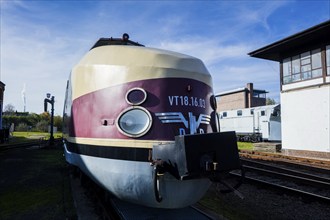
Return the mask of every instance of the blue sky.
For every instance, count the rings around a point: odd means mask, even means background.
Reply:
[[[1,27],[0,80],[6,84],[4,102],[4,106],[12,103],[17,111],[23,111],[24,106],[21,92],[25,93],[26,103],[26,112],[43,113],[43,100],[48,92],[55,96],[55,115],[62,115],[66,82],[72,68],[100,37],[121,37],[124,32],[129,33],[131,40],[139,42],[147,46],[171,50],[200,58],[205,64],[213,78],[214,89],[215,93],[243,87],[250,82],[254,83],[255,88],[269,91],[268,96],[279,102],[279,63],[250,57],[247,53],[330,19],[330,0],[307,0],[287,1],[283,0],[207,1],[101,1],[96,0],[92,1],[82,0],[78,1],[16,0],[1,0]]]

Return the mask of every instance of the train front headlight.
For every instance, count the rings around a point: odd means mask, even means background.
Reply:
[[[152,124],[152,118],[150,114],[145,108],[139,107],[134,107],[127,109],[123,112],[121,114],[118,118],[117,122],[117,126],[120,132],[127,136],[132,137],[138,137],[142,136],[148,132]]]

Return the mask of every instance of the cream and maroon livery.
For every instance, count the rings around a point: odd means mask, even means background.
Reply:
[[[168,173],[156,180],[160,188],[155,189],[155,170],[150,164],[153,158],[153,147],[175,143],[175,136],[208,133],[212,132],[211,125],[214,119],[210,114],[215,110],[210,106],[213,100],[212,81],[210,75],[202,61],[193,57],[169,51],[144,47],[128,40],[114,39],[101,39],[82,59],[72,70],[67,86],[64,114],[65,129],[64,133],[65,155],[68,162],[78,167],[95,181],[120,199],[147,206],[163,208],[174,208],[185,207],[198,201],[204,194],[212,182],[207,178],[195,178],[188,180],[181,180]],[[155,198],[155,190],[157,195],[162,198]]]

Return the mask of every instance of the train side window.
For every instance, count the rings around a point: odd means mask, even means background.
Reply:
[[[265,111],[261,111],[261,116],[265,116]]]
[[[254,115],[254,109],[251,109],[250,112],[251,115]]]
[[[227,112],[223,112],[222,115],[223,117],[227,117]]]
[[[237,116],[242,116],[242,110],[237,110]]]

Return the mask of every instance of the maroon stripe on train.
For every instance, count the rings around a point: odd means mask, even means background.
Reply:
[[[125,99],[126,92],[132,88],[137,87],[143,88],[147,93],[147,100],[139,106],[146,108],[151,113],[153,121],[152,127],[146,135],[134,139],[147,140],[174,140],[174,136],[179,135],[179,129],[184,127],[186,134],[189,134],[189,129],[185,128],[183,123],[173,123],[167,124],[163,123],[154,113],[167,112],[181,112],[188,121],[188,111],[198,118],[200,114],[205,114],[209,115],[212,111],[210,105],[210,97],[212,94],[212,89],[206,84],[197,80],[180,78],[163,78],[159,79],[153,79],[137,81],[119,85],[99,90],[85,95],[78,98],[73,101],[69,126],[69,134],[73,137],[100,138],[131,139],[119,132],[115,123],[120,113],[131,106]],[[198,127],[207,132],[211,131],[210,125],[202,124]],[[204,107],[202,101],[205,100],[205,109]],[[106,119],[107,125],[103,125]]]

